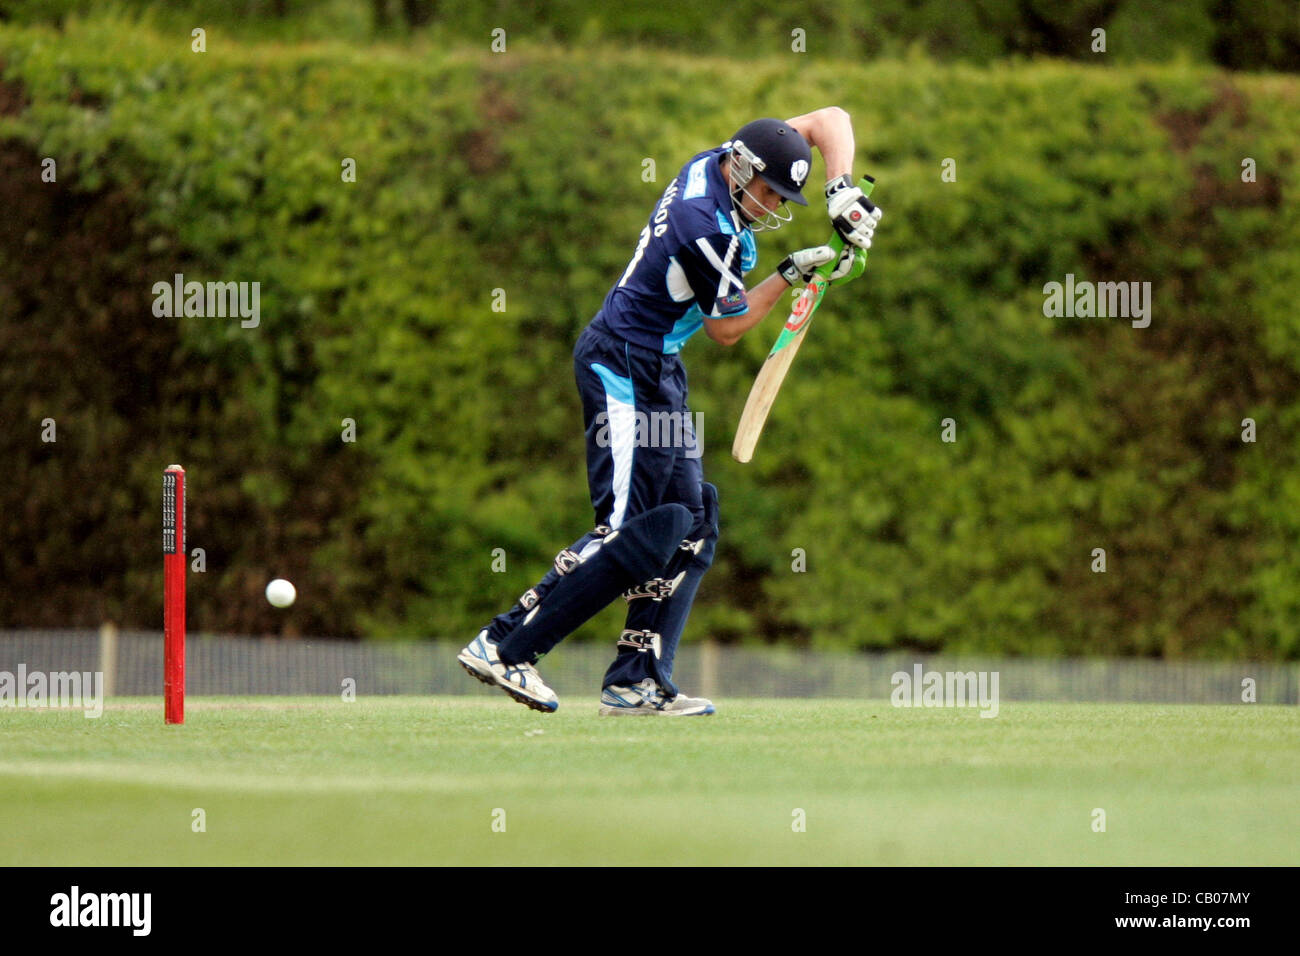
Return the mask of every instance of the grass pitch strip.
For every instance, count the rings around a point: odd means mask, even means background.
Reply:
[[[557,715],[539,715],[499,696],[376,698],[352,703],[320,698],[191,698],[184,726],[164,726],[160,700],[118,699],[96,720],[70,710],[0,710],[0,864],[7,865],[648,864],[1292,865],[1300,855],[1296,794],[1300,791],[1300,717],[1285,707],[1006,703],[992,720],[975,709],[896,709],[884,701],[723,699],[713,717],[669,719],[599,718],[595,701],[564,700]]]

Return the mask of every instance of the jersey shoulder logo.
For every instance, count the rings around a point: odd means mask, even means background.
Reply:
[[[793,162],[791,168],[791,177],[797,186],[802,186],[806,178],[809,171],[809,165],[807,161],[800,159]]]

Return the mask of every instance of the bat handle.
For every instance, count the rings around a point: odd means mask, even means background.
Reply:
[[[836,255],[824,265],[816,270],[823,278],[828,278],[836,263],[844,247],[844,241],[837,231],[834,231],[831,240],[827,243]],[[869,196],[875,184],[875,178],[869,175],[864,175],[856,185],[862,190],[864,197]]]

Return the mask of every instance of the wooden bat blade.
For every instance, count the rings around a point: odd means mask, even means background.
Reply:
[[[738,425],[732,451],[733,457],[742,464],[750,461],[773,403],[830,281],[823,275],[815,275],[798,298],[777,340],[756,377]]]
[[[787,321],[755,380],[738,424],[732,450],[733,458],[744,464],[750,461],[774,401],[830,281],[830,276],[844,244],[843,239],[836,233],[828,243],[834,255],[830,261],[819,267],[797,300]],[[864,195],[869,195],[874,185],[874,179],[868,176],[861,179],[858,184]]]
[[[739,422],[732,450],[733,458],[742,463],[748,463],[751,459],[772,406],[795,356],[805,337],[802,332],[780,351],[769,354],[754,381]]]

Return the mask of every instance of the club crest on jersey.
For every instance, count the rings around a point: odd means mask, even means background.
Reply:
[[[809,165],[807,161],[800,159],[793,162],[790,171],[792,179],[796,185],[802,186],[806,178],[809,171]]]

